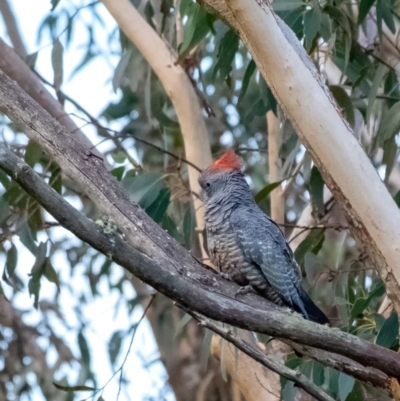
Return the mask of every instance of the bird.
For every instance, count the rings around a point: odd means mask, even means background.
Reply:
[[[301,286],[302,275],[298,264],[290,247],[278,225],[267,215],[261,210],[255,201],[242,169],[243,165],[242,160],[232,149],[228,149],[225,153],[201,173],[198,180],[200,187],[200,196],[205,207],[204,216],[208,250],[211,261],[222,275],[242,286],[236,295],[250,291],[255,292],[279,306],[288,307],[293,311],[300,313],[306,319],[323,325],[331,323],[326,315],[319,309]]]

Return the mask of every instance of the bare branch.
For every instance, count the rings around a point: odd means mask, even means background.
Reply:
[[[211,330],[229,342],[235,345],[240,350],[264,366],[276,373],[296,383],[301,388],[318,400],[321,401],[334,401],[332,398],[316,386],[307,378],[299,372],[294,371],[278,363],[245,341],[236,337],[231,330],[223,328],[209,319],[203,317],[198,314],[187,311],[189,313],[203,326]]]
[[[11,7],[8,0],[0,0],[0,14],[2,15],[7,31],[7,33],[10,39],[16,53],[23,58],[27,56],[27,52],[21,36],[15,16]]]

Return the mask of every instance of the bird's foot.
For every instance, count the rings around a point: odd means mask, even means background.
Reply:
[[[257,293],[251,285],[247,285],[245,286],[240,287],[238,291],[236,292],[235,297],[236,298],[240,295],[244,295],[248,293]]]
[[[225,280],[229,281],[233,281],[232,277],[228,274],[223,272],[218,272],[220,277],[224,279]]]

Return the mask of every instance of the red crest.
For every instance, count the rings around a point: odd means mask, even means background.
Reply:
[[[214,170],[215,169],[231,169],[240,170],[242,166],[242,159],[238,156],[235,153],[232,149],[228,149],[225,153],[210,166],[210,169]]]

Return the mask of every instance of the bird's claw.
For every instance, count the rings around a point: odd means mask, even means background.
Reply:
[[[254,289],[251,285],[248,285],[240,287],[238,291],[236,292],[235,297],[236,298],[240,295],[244,295],[250,292],[255,293]]]
[[[233,281],[230,275],[226,273],[223,272],[219,272],[220,277],[228,281]]]

